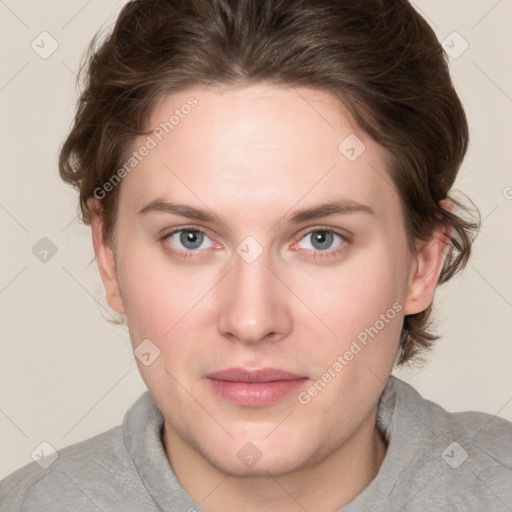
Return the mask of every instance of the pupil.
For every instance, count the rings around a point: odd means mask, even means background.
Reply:
[[[180,236],[180,242],[186,247],[190,249],[194,249],[199,248],[201,244],[203,239],[203,234],[196,231],[192,231],[183,231]]]
[[[313,245],[318,249],[322,250],[328,248],[332,244],[333,238],[333,233],[326,231],[313,231]]]

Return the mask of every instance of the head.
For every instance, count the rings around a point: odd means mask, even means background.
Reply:
[[[264,456],[260,471],[283,472],[322,459],[365,425],[374,425],[375,404],[394,365],[412,361],[437,338],[428,328],[435,289],[465,266],[478,224],[464,219],[464,207],[449,194],[467,148],[468,132],[465,114],[451,82],[443,51],[431,29],[406,1],[378,0],[364,2],[320,1],[140,0],[125,5],[111,34],[91,47],[75,123],[60,153],[61,178],[79,188],[83,222],[92,225],[95,250],[109,305],[126,316],[134,349],[146,340],[156,357],[148,366],[139,361],[140,372],[170,427],[215,466],[229,472],[249,472],[235,454],[250,441]],[[236,402],[215,388],[215,374],[232,367],[283,369],[302,378],[295,393],[261,405]],[[294,419],[273,430],[292,409]]]

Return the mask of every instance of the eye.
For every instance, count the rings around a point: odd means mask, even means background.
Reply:
[[[301,248],[317,251],[327,251],[331,249],[335,249],[342,245],[347,240],[344,236],[334,230],[328,229],[316,229],[305,234],[297,245],[299,245],[303,242],[305,242],[305,246]]]
[[[205,249],[209,248],[215,245],[214,243],[206,234],[199,230],[190,228],[182,228],[173,231],[165,235],[162,240],[174,247],[170,250],[175,250],[178,252],[187,252]]]

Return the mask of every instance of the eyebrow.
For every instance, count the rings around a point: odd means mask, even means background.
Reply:
[[[332,215],[362,212],[373,215],[374,211],[370,206],[364,205],[351,200],[343,199],[338,199],[312,207],[302,209],[286,215],[283,218],[292,224],[299,224],[305,222]],[[140,210],[138,214],[144,215],[152,213],[170,213],[198,221],[224,224],[224,221],[217,215],[209,210],[197,208],[181,204],[177,204],[159,199],[152,201]]]
[[[223,223],[222,219],[211,211],[196,208],[185,205],[172,203],[159,199],[157,199],[152,201],[138,212],[138,214],[145,215],[151,213],[168,213],[175,214],[192,219],[204,222],[218,223],[222,224]]]
[[[370,206],[361,204],[351,200],[341,199],[337,199],[311,208],[307,208],[293,212],[288,222],[296,224],[331,215],[352,213],[361,212],[373,215],[374,211]]]

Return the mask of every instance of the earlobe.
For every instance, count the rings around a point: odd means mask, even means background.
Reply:
[[[432,302],[442,269],[450,239],[452,229],[449,225],[445,224],[434,231],[433,235],[429,240],[420,242],[415,256],[415,260],[412,267],[404,311],[406,315],[415,314],[425,310]]]
[[[103,235],[103,218],[101,212],[101,206],[96,199],[92,199],[88,202],[91,213],[91,219],[92,239],[96,258],[99,270],[106,294],[106,299],[110,307],[119,313],[124,313],[124,307],[121,296],[114,253],[112,248]]]

